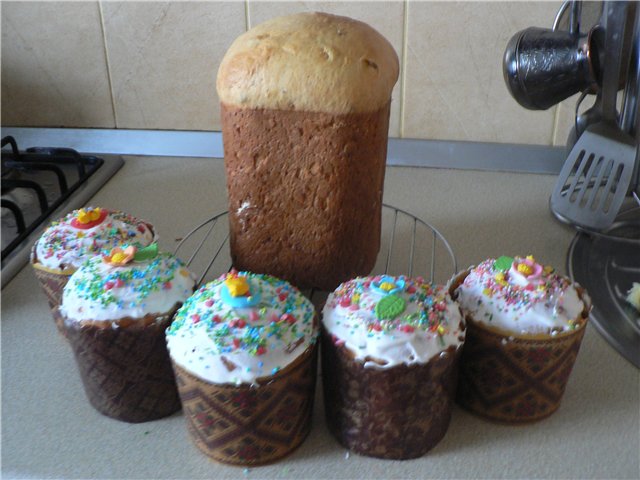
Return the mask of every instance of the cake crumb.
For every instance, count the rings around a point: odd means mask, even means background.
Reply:
[[[627,293],[626,301],[631,305],[638,311],[640,311],[640,283],[634,282],[631,288]]]

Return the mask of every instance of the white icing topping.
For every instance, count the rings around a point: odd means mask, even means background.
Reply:
[[[388,368],[402,364],[424,364],[451,346],[458,348],[464,342],[464,322],[459,309],[443,286],[434,286],[419,279],[411,279],[407,277],[376,276],[365,278],[361,277],[344,283],[329,295],[323,311],[323,324],[335,343],[346,346],[368,368]],[[386,303],[396,305],[396,310],[384,313],[379,305]],[[387,284],[387,291],[376,286]],[[397,308],[404,300],[404,309]]]
[[[516,257],[510,268],[496,268],[494,259],[489,259],[477,266],[470,268],[470,272],[463,282],[456,290],[457,300],[464,312],[476,321],[490,326],[494,326],[515,334],[527,334],[550,333],[573,330],[580,322],[580,317],[585,307],[575,287],[568,279],[544,269],[532,259],[528,261],[537,271],[525,276],[516,269],[516,262],[524,263],[526,259]]]
[[[231,279],[235,276],[247,279],[249,287],[248,306],[233,307],[229,302],[238,301],[238,296],[231,299],[225,275],[203,286],[183,304],[167,332],[167,345],[173,361],[194,375],[212,383],[255,384],[259,378],[273,375],[294,361],[311,345],[315,343],[317,335],[314,306],[297,289],[286,282],[273,277],[245,272],[227,274]]]
[[[57,270],[76,269],[87,259],[118,246],[127,245],[133,245],[139,247],[145,247],[158,240],[149,224],[120,211],[106,210],[107,214],[103,221],[97,225],[86,229],[78,228],[73,224],[78,215],[79,210],[74,210],[61,219],[52,223],[45,231],[35,245],[35,254],[38,262],[44,267]],[[84,210],[92,210],[91,206]]]
[[[84,264],[72,275],[64,289],[60,312],[68,322],[94,321],[113,321],[128,317],[138,320],[148,314],[166,314],[178,303],[183,303],[193,292],[195,281],[180,260],[167,253],[160,253],[154,258],[140,262],[134,261],[122,266],[114,266],[105,262],[102,257],[93,257]]]

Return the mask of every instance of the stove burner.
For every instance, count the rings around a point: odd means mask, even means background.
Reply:
[[[105,159],[87,155],[82,155],[73,149],[63,148],[29,148],[21,153],[14,138],[8,135],[2,139],[1,174],[2,240],[2,284],[4,285],[12,276],[7,277],[5,270],[6,264],[13,261],[13,257],[19,256],[23,264],[28,257],[28,251],[37,237],[50,221],[60,217],[70,210],[81,207],[123,163],[120,157],[110,158],[109,167],[102,174],[94,175],[105,163]]]

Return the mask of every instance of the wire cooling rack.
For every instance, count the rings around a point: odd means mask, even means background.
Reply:
[[[445,238],[435,227],[403,210],[383,203],[382,215],[381,246],[372,275],[379,274],[418,276],[435,283],[446,283],[457,271],[457,262],[451,246]],[[228,212],[223,212],[205,220],[181,239],[173,252],[182,259],[196,276],[198,286],[217,277],[221,274],[230,270],[232,265],[229,248]],[[325,293],[314,290],[303,291],[313,300]]]

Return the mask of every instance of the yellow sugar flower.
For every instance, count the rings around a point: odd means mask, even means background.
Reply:
[[[224,281],[232,297],[237,297],[246,295],[249,291],[249,286],[247,281],[245,277],[237,276],[231,276]]]
[[[136,246],[127,246],[124,250],[118,247],[112,249],[109,255],[102,258],[104,262],[114,266],[124,266],[132,261],[137,250]]]
[[[101,208],[96,208],[94,209],[80,209],[77,214],[77,219],[81,224],[85,224],[90,223],[96,221],[100,218],[101,214]]]
[[[382,282],[379,287],[381,289],[385,291],[389,291],[395,288],[397,286],[393,283],[389,282]]]
[[[519,263],[516,270],[526,276],[530,276],[533,272],[533,268],[531,266],[524,263]]]

